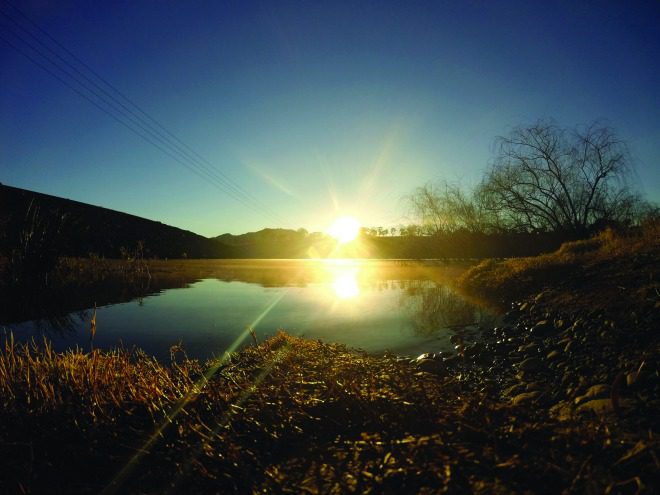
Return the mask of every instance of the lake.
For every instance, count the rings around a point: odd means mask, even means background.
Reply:
[[[139,347],[161,359],[168,358],[170,346],[180,342],[190,357],[204,359],[249,345],[252,339],[247,329],[252,328],[260,341],[282,329],[293,335],[343,344],[373,353],[391,352],[403,355],[415,355],[422,352],[453,349],[449,339],[457,331],[476,333],[479,327],[496,324],[499,316],[492,310],[469,301],[450,288],[451,281],[469,267],[469,263],[339,260],[192,260],[154,262],[151,267],[152,279],[140,297],[119,303],[99,290],[96,314],[97,331],[94,343],[96,348]],[[77,346],[89,349],[90,320],[94,311],[88,295],[87,306],[49,318],[2,325],[5,332],[11,331],[20,340],[49,337],[57,351]]]

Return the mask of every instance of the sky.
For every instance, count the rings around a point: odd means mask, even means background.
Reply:
[[[352,215],[368,226],[394,226],[410,222],[404,197],[426,182],[444,180],[469,187],[477,184],[494,157],[493,140],[518,126],[549,118],[568,128],[601,120],[614,128],[630,147],[637,187],[652,201],[660,202],[660,2],[493,2],[487,1],[425,2],[223,1],[201,2],[159,1],[69,1],[23,0],[17,12],[8,1],[0,3],[0,179],[2,183],[134,214],[209,236],[279,227],[323,231],[337,216]]]

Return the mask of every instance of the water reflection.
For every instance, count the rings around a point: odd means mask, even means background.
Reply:
[[[470,327],[495,325],[499,317],[491,311],[481,306],[471,303],[448,286],[434,282],[414,280],[405,282],[401,296],[401,304],[411,316],[411,320],[416,332],[422,335],[430,335],[446,329],[459,330]]]
[[[357,269],[353,268],[354,269],[345,269],[337,272],[334,279],[333,286],[336,294],[339,299],[349,299],[356,298],[360,293],[357,278]]]
[[[150,353],[167,355],[170,344],[181,341],[191,356],[204,358],[237,345],[246,328],[255,328],[261,340],[281,328],[293,333],[362,348],[371,352],[391,351],[407,354],[438,350],[448,344],[449,330],[488,322],[491,314],[465,300],[450,289],[449,281],[465,270],[466,265],[403,264],[398,262],[343,260],[267,260],[211,261],[194,260],[187,262],[160,262],[150,267],[152,277],[151,294],[118,284],[116,293],[112,292],[113,283],[107,280],[99,287],[87,286],[59,292],[56,298],[40,298],[59,305],[50,329],[59,329],[61,348],[88,344],[89,316],[84,310],[98,304],[98,331],[95,343],[102,348],[116,346],[120,342],[128,346],[137,345]],[[29,328],[45,329],[46,324],[33,325],[35,319],[45,320],[45,307],[25,305],[26,309],[37,307],[39,312],[31,318],[32,322],[10,326],[28,337],[35,334]]]
[[[334,291],[336,298],[344,300],[357,298],[360,294],[360,289],[358,279],[361,264],[356,262],[352,262],[345,260],[331,260],[323,263],[318,269],[325,271],[328,278]]]

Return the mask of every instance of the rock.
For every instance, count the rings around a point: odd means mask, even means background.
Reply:
[[[466,348],[465,348],[464,352],[465,356],[475,356],[481,353],[484,349],[484,348],[483,344],[479,343],[475,343],[475,344]]]
[[[603,416],[614,413],[613,402],[609,399],[597,399],[588,401],[577,407],[576,412],[581,413],[590,412],[594,413],[599,416]]]
[[[442,362],[438,360],[434,359],[424,359],[417,362],[417,365],[420,370],[423,371],[435,374],[441,374],[444,370],[444,366]]]
[[[554,360],[555,359],[559,356],[559,352],[556,350],[554,350],[547,354],[546,359],[550,360]]]
[[[503,391],[503,395],[508,396],[513,396],[517,395],[522,392],[525,388],[525,384],[523,383],[516,383]]]
[[[518,366],[519,370],[525,372],[531,372],[540,370],[543,366],[542,361],[538,358],[534,357],[530,357],[522,361]]]
[[[583,327],[583,320],[579,318],[578,318],[568,330],[574,333],[580,331]]]
[[[527,392],[516,395],[512,400],[512,405],[517,406],[524,405],[532,402],[536,400],[540,396],[540,392],[536,391]]]
[[[639,372],[635,371],[627,374],[626,375],[626,385],[629,387],[633,386],[637,381],[639,376]]]
[[[610,386],[606,384],[598,384],[590,387],[586,392],[586,393],[580,396],[575,399],[575,404],[581,404],[593,399],[602,398],[608,396],[610,392]]]
[[[573,416],[573,410],[569,403],[562,401],[552,406],[549,410],[550,417],[554,417],[561,421],[565,421],[570,420]]]
[[[586,392],[585,397],[590,398],[598,398],[608,396],[610,392],[610,386],[606,384],[603,383],[591,386]]]
[[[515,321],[518,315],[518,311],[513,310],[506,312],[503,317],[503,321],[507,323],[509,323]]]
[[[529,353],[536,351],[538,348],[538,344],[537,344],[533,342],[528,344],[519,346],[518,351],[519,352],[531,352]]]
[[[626,384],[631,387],[631,386],[648,384],[653,383],[657,383],[657,372],[653,370],[653,368],[646,365],[646,361],[642,361],[642,362],[636,371],[633,371],[626,374]]]
[[[435,353],[424,353],[420,355],[414,360],[418,363],[425,360],[432,360],[436,359],[436,357]]]
[[[443,359],[443,363],[447,365],[452,365],[456,364],[459,360],[460,359],[458,356],[454,355]]]
[[[535,336],[542,336],[550,334],[554,330],[554,326],[549,320],[545,319],[539,321],[530,329],[530,333]]]

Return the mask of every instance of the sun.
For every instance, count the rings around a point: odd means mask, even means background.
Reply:
[[[339,217],[328,229],[327,232],[341,244],[350,242],[356,239],[360,231],[361,226],[360,222],[353,217],[349,216]]]

